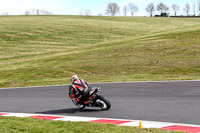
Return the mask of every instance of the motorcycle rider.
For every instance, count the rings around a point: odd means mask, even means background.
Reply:
[[[71,77],[71,81],[72,85],[69,86],[69,89],[73,89],[75,96],[75,97],[79,97],[77,99],[77,104],[78,104],[84,101],[84,100],[89,92],[91,87],[88,86],[87,82],[82,79],[78,79],[80,78],[76,75],[74,75]]]

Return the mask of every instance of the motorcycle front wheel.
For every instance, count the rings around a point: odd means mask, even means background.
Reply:
[[[81,104],[76,104],[78,103],[74,101],[76,100],[72,100],[73,103],[80,109],[84,109],[85,107],[85,105]]]
[[[98,95],[96,99],[96,102],[101,109],[104,110],[109,110],[111,107],[111,105],[109,101],[102,96],[100,95]]]

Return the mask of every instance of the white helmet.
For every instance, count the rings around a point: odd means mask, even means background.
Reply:
[[[75,79],[76,80],[79,79],[77,75],[73,75],[71,78],[71,82],[73,83]]]

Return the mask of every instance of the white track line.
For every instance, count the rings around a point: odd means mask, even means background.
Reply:
[[[110,82],[96,83],[87,83],[90,84],[119,84],[134,83],[168,83],[173,82],[171,83],[178,82],[200,82],[200,80],[176,80],[174,81],[137,81],[123,82]],[[60,87],[70,85],[72,84],[65,84],[63,85],[53,85],[39,86],[35,86],[21,87],[7,88],[0,88],[0,90],[15,89],[31,88],[40,88],[55,87]]]

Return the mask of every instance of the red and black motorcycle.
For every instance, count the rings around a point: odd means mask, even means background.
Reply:
[[[77,103],[77,99],[76,92],[73,88],[69,89],[69,96],[72,100],[73,103],[80,109],[84,109],[86,106],[91,107],[99,107],[103,110],[108,110],[112,107],[111,106],[110,102],[101,95],[100,95],[97,93],[101,91],[101,88],[99,87],[93,87],[93,89],[92,87],[87,95],[86,99],[84,101]]]

